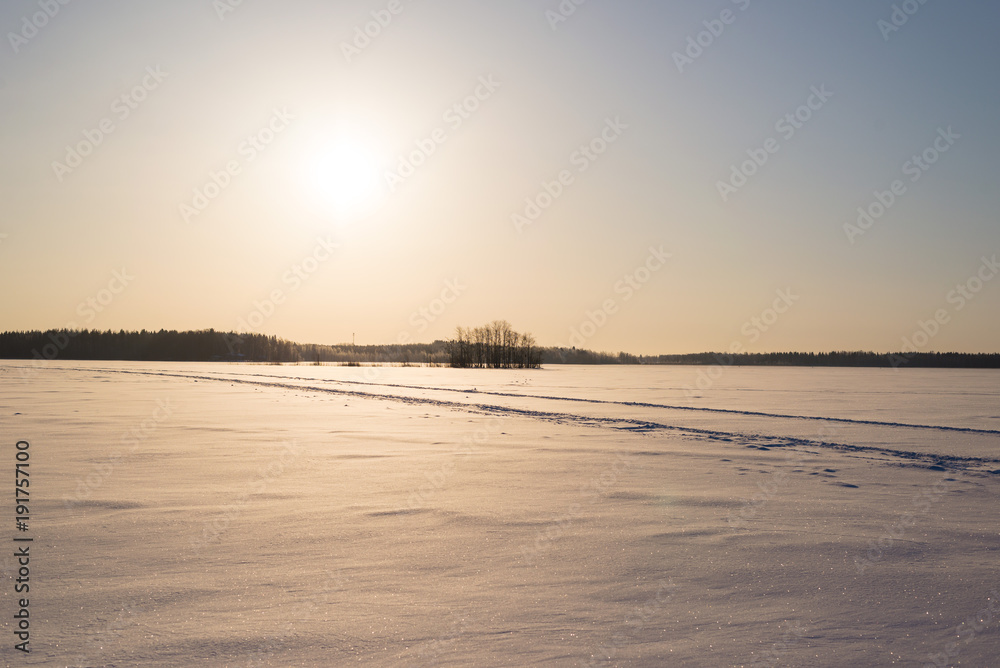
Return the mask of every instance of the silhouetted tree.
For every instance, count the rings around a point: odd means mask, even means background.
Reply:
[[[518,334],[507,321],[495,321],[489,324],[472,329],[457,327],[455,338],[448,343],[451,366],[458,368],[537,368],[541,362],[541,353],[535,346],[534,338],[529,334]]]

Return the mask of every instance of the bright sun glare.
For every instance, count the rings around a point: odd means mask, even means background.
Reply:
[[[378,160],[373,150],[358,138],[343,136],[326,143],[318,148],[309,169],[312,183],[323,199],[326,206],[339,216],[357,216],[373,211],[379,203],[381,191]]]

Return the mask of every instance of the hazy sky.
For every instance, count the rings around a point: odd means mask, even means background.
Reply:
[[[998,198],[1000,6],[988,2],[689,0],[667,2],[388,0],[343,3],[314,0],[6,0],[0,7],[0,143],[0,275],[4,286],[0,328],[242,329],[316,343],[422,341],[449,337],[455,327],[505,318],[543,343],[646,353],[718,350],[740,344],[751,350],[900,349],[906,336],[920,350],[996,351],[1000,317]]]

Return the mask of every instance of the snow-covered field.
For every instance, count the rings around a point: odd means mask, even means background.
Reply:
[[[13,541],[0,559],[3,575],[4,660],[9,665],[81,666],[590,665],[683,666],[1000,665],[1000,376],[994,371],[688,367],[558,367],[521,371],[200,364],[0,361],[1,455],[14,479],[17,441],[30,442],[30,530],[16,532],[14,489],[7,496],[8,539],[31,536],[30,594],[14,594],[18,568]],[[14,650],[19,597],[30,598],[30,655]]]

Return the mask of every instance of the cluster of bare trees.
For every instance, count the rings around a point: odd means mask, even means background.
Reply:
[[[456,328],[456,338],[449,342],[449,349],[451,366],[461,368],[537,368],[541,362],[541,351],[537,349],[532,335],[515,332],[507,321],[495,321],[487,325],[475,328]]]

